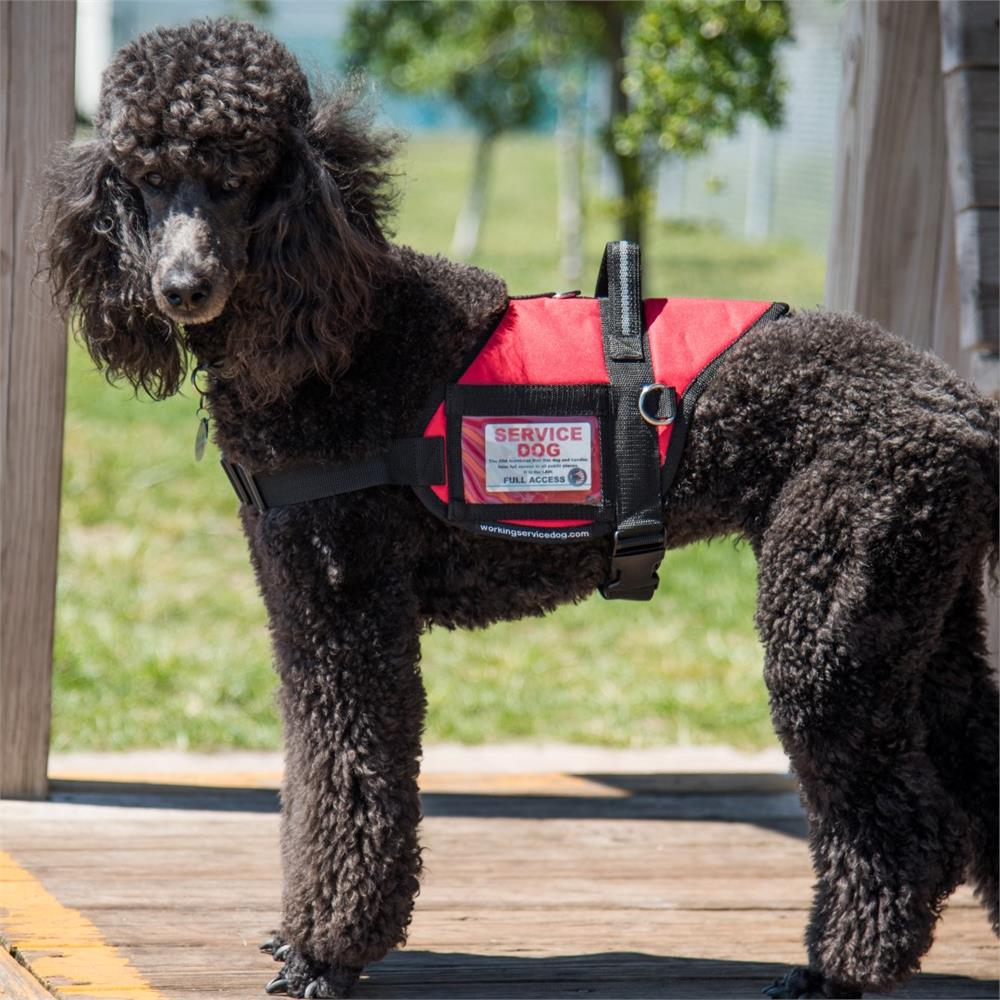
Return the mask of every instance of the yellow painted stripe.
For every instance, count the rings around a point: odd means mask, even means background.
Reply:
[[[57,770],[49,773],[49,779],[60,781],[76,781],[131,784],[171,785],[212,788],[253,788],[276,789],[280,786],[282,775],[281,771],[241,772],[207,771],[177,772],[69,771]]]
[[[604,797],[626,797],[628,793],[591,779],[576,775],[558,772],[496,773],[447,773],[441,772],[422,775],[419,780],[421,792],[459,794],[526,795]]]
[[[105,942],[95,925],[78,912],[63,905],[30,873],[5,852],[0,851],[0,930],[7,941],[22,953],[35,973],[49,984],[61,997],[94,1000],[163,1000],[163,995],[152,987],[126,958]]]
[[[440,772],[421,775],[419,779],[420,790],[431,793],[523,795],[530,794],[614,797],[628,797],[628,792],[581,776],[552,772],[509,773],[505,772],[491,773]],[[280,772],[111,772],[57,771],[49,775],[53,780],[98,782],[105,784],[144,784],[209,788],[279,788],[281,780]]]

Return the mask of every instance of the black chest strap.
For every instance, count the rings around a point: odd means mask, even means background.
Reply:
[[[413,438],[394,440],[388,450],[380,455],[349,463],[303,465],[275,472],[253,472],[238,464],[222,459],[221,464],[241,502],[256,507],[259,511],[353,492],[380,485],[430,485],[442,483],[445,479],[443,442],[441,438]]]
[[[664,554],[664,534],[660,488],[660,461],[657,426],[673,420],[673,391],[655,384],[642,307],[640,250],[637,244],[623,241],[607,243],[595,294],[599,300],[605,361],[613,391],[614,432],[616,467],[616,527],[609,580],[598,588],[606,599],[650,600],[658,585],[657,571]],[[648,401],[653,393],[658,397],[655,405]],[[661,416],[663,406],[669,411]]]

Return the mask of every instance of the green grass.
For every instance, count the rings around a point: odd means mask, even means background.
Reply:
[[[53,743],[57,749],[277,747],[280,737],[265,620],[237,523],[234,499],[211,450],[200,467],[192,459],[196,404],[189,393],[156,405],[107,386],[78,346],[70,350],[57,621]],[[659,595],[648,605],[604,603],[599,597],[542,619],[502,625],[480,632],[433,632],[423,640],[423,667],[429,695],[428,738],[473,742],[510,738],[565,739],[610,744],[713,740],[758,747],[771,740],[752,618],[755,577],[751,553],[722,541],[667,554]],[[823,260],[792,245],[747,245],[711,232],[656,225],[644,247],[646,293],[773,298],[807,306],[821,299]],[[551,141],[525,135],[505,140],[499,148],[479,264],[504,273],[514,293],[557,289],[554,161]],[[399,239],[425,250],[446,252],[472,156],[467,138],[412,141],[401,160]],[[615,235],[613,220],[595,210],[587,218],[587,275],[595,275],[603,242]]]

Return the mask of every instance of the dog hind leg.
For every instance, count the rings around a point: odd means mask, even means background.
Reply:
[[[978,564],[971,567],[948,614],[939,646],[930,662],[919,701],[927,732],[927,750],[956,809],[968,831],[968,877],[987,912],[995,933],[1000,933],[998,926],[998,870],[1000,834],[1000,764],[998,690],[986,649],[984,603]]]
[[[889,990],[913,972],[929,947],[942,902],[960,880],[965,859],[964,832],[956,822],[952,803],[925,751],[925,732],[918,702],[929,651],[938,647],[945,608],[958,588],[959,576],[945,555],[950,524],[937,524],[943,534],[917,529],[911,522],[911,499],[864,497],[865,507],[851,514],[853,496],[833,469],[818,467],[787,491],[774,520],[759,541],[759,626],[766,650],[765,671],[775,726],[798,776],[810,826],[810,845],[817,882],[806,940],[810,964],[766,990],[771,997],[859,997],[864,989]]]

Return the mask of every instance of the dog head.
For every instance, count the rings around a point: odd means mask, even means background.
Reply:
[[[60,304],[75,312],[82,337],[99,366],[159,399],[179,388],[189,351],[217,364],[254,394],[276,398],[311,372],[332,379],[348,366],[355,337],[368,323],[373,292],[390,258],[382,227],[390,205],[386,165],[394,150],[393,138],[374,131],[349,92],[317,103],[295,58],[275,38],[247,23],[201,20],[184,27],[154,30],[122,48],[104,75],[94,138],[66,147],[49,172],[46,256]]]

